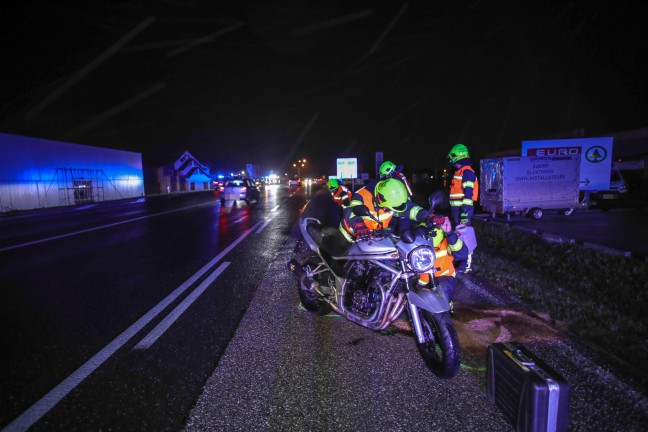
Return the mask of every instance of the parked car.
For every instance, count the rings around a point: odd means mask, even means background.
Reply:
[[[296,177],[291,178],[288,183],[289,189],[290,190],[296,190],[302,187],[302,184],[301,179],[295,176]]]
[[[244,179],[231,179],[226,181],[224,185],[220,189],[220,200],[222,204],[226,201],[234,200],[232,201],[242,200],[248,203],[252,200],[259,200],[260,193],[258,188],[252,180],[246,178]]]

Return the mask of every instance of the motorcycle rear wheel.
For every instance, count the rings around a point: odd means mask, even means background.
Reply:
[[[426,366],[437,376],[441,378],[452,378],[457,374],[460,368],[460,350],[457,332],[451,319],[449,313],[437,314],[433,314],[425,310],[419,309],[419,314],[422,328],[426,342],[421,344],[417,342],[418,349],[425,362]]]
[[[302,286],[299,280],[297,283],[297,287],[300,300],[305,309],[317,315],[324,315],[328,314],[332,310],[330,305],[326,302],[320,299],[317,294]]]

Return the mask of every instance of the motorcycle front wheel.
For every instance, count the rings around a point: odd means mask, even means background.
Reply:
[[[460,350],[457,333],[449,313],[437,314],[433,314],[425,310],[419,309],[419,314],[421,325],[425,339],[424,343],[417,343],[419,351],[424,360],[427,367],[437,376],[441,378],[452,378],[457,374],[460,368]]]

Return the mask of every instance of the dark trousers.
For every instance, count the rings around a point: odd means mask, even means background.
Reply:
[[[467,258],[466,260],[459,261],[455,261],[454,264],[457,274],[461,274],[465,273],[467,269],[473,270],[472,269],[472,253],[470,253]]]
[[[441,276],[437,278],[440,286],[443,291],[448,302],[453,301],[454,292],[458,282],[457,278],[452,276]]]
[[[463,207],[461,206],[451,206],[450,208],[451,214],[451,218],[453,223],[453,227],[460,224],[460,214],[462,211]],[[474,213],[474,207],[469,207],[466,212],[468,221],[471,221],[472,217]]]

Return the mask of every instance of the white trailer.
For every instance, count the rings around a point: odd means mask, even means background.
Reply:
[[[546,210],[560,210],[566,215],[570,215],[579,204],[580,155],[558,155],[556,156],[522,156],[486,159],[481,160],[480,169],[480,203],[482,208],[494,216],[499,215],[524,214],[540,220]]]

